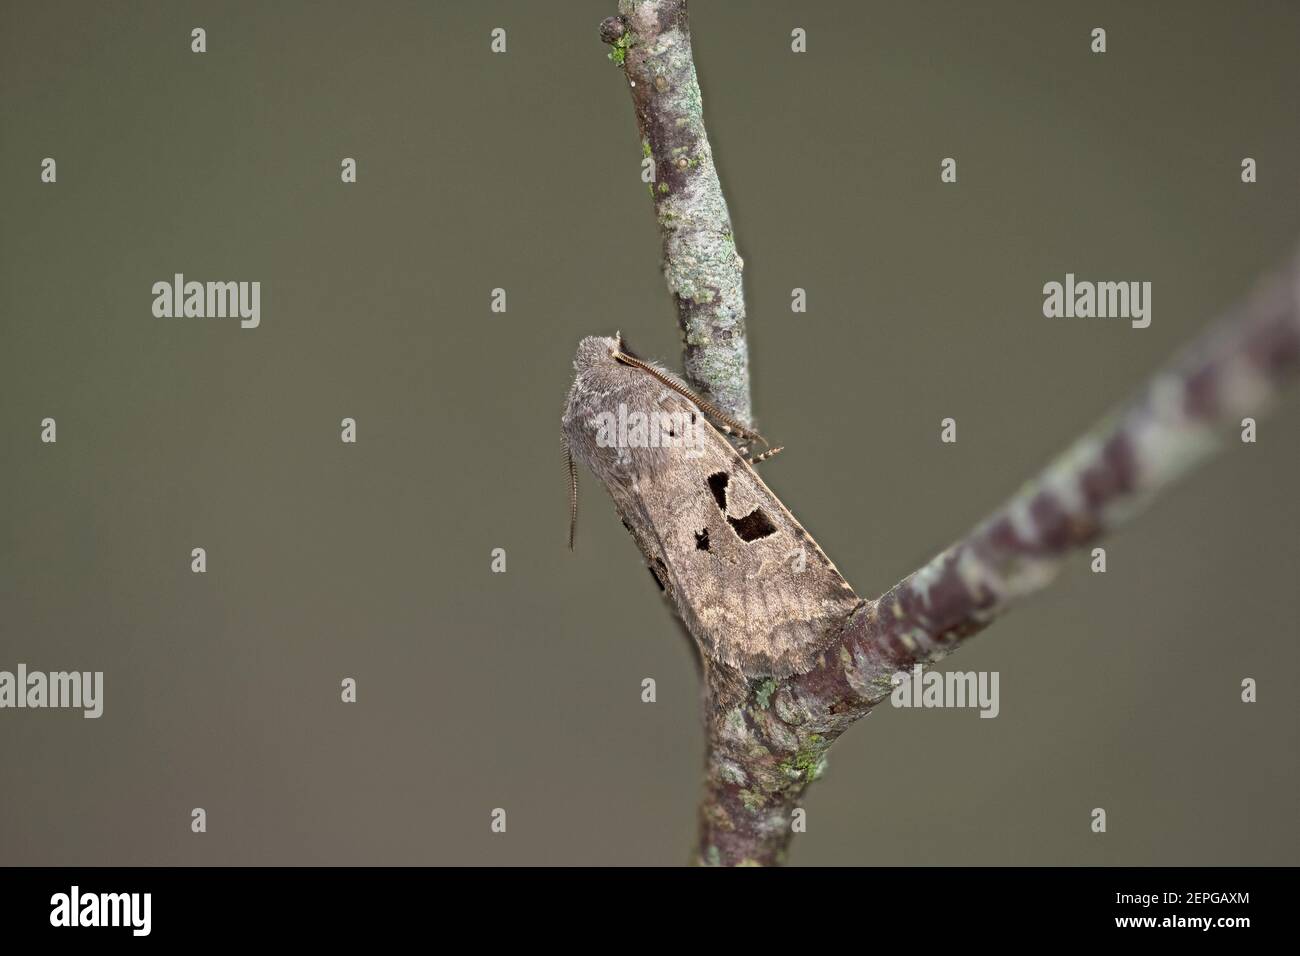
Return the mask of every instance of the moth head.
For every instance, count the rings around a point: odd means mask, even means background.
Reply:
[[[616,338],[596,336],[587,336],[580,341],[574,360],[574,370],[580,373],[588,369],[601,366],[608,366],[614,361],[613,356],[621,349],[621,338]]]

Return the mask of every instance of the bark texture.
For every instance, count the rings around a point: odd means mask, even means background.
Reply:
[[[685,0],[620,0],[620,15],[608,18],[599,25],[601,38],[612,47],[610,58],[622,67],[629,84],[644,156],[653,160],[655,180],[648,184],[662,237],[664,274],[677,311],[684,344],[684,369],[687,382],[703,397],[748,427],[752,421],[742,280],[743,261],[736,250],[730,219],[704,126],[702,99],[693,61]]]

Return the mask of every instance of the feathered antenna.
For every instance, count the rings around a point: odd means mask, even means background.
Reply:
[[[729,435],[751,441],[761,441],[765,447],[770,447],[770,443],[760,434],[740,423],[706,400],[646,362],[629,354],[623,349],[621,337],[619,337],[619,348],[612,353],[616,361],[639,369],[649,374],[665,386],[697,405],[706,416],[716,421],[721,429]]]
[[[571,450],[566,435],[561,437],[563,451],[568,473],[570,496],[569,550],[574,550],[578,501],[578,484],[577,473]]]

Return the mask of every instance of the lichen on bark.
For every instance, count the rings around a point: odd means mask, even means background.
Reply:
[[[603,20],[599,33],[624,71],[632,97],[644,154],[654,160],[654,182],[650,190],[662,239],[664,275],[677,312],[682,337],[685,378],[702,396],[745,425],[752,425],[748,352],[742,279],[743,261],[737,251],[727,205],[721,189],[703,119],[703,105],[692,54],[685,0],[620,0],[620,15]]]

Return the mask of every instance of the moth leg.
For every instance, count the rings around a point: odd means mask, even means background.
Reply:
[[[755,465],[771,458],[783,451],[784,446],[780,446],[770,449],[756,456],[747,459],[750,465]]]
[[[744,454],[754,441],[761,441],[765,447],[770,445],[767,439],[756,432],[743,428],[735,428],[725,420],[718,418],[719,412],[710,405],[699,405],[710,419],[714,421],[715,426],[729,437],[737,440],[737,448]],[[702,400],[691,398],[698,404]]]

